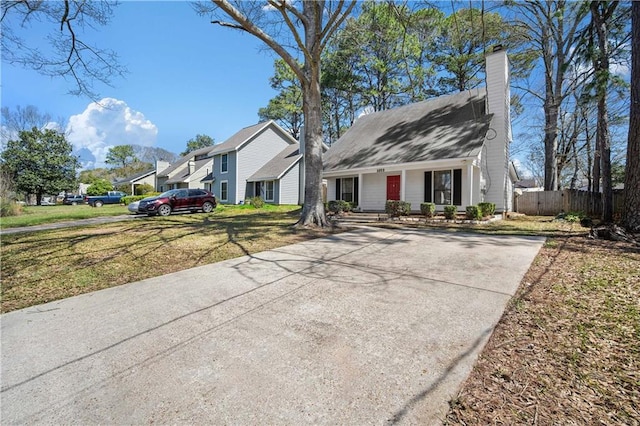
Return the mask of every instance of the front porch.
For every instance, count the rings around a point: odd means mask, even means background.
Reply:
[[[384,212],[386,200],[400,200],[410,203],[412,212],[420,213],[420,204],[427,202],[436,203],[436,211],[442,212],[445,205],[456,205],[459,211],[464,211],[467,206],[476,204],[482,201],[482,186],[480,168],[476,159],[462,159],[464,160],[451,161],[408,167],[396,166],[357,171],[324,173],[327,181],[327,200],[342,200],[352,203],[359,212]]]

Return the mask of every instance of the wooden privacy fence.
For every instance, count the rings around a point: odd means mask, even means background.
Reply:
[[[556,215],[562,212],[582,212],[590,216],[600,216],[602,212],[602,205],[601,194],[585,191],[564,189],[559,191],[546,191],[524,192],[519,195],[514,193],[514,211],[530,215],[540,215],[545,216]],[[622,210],[624,201],[624,190],[614,190],[613,197],[614,215]]]

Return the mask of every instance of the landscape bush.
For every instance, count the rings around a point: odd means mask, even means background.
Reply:
[[[135,194],[133,195],[145,195],[154,192],[155,190],[154,186],[149,184],[140,184],[142,185],[137,185],[134,190]]]
[[[473,206],[467,206],[466,209],[466,215],[467,219],[474,220],[478,220],[482,219],[483,215],[479,206],[471,205]]]
[[[330,212],[335,214],[339,214],[345,212],[350,212],[352,209],[352,204],[346,201],[342,200],[332,200],[327,203],[326,209]]]
[[[482,202],[477,205],[480,210],[482,217],[493,216],[495,213],[496,206],[495,203],[486,202]]]
[[[8,201],[3,198],[0,198],[0,217],[17,216],[21,214],[22,210],[22,206],[14,201]]]
[[[434,203],[421,203],[420,208],[422,215],[427,216],[425,217],[430,218],[434,216],[435,214],[436,207]]]
[[[253,205],[254,208],[259,209],[263,208],[265,204],[264,200],[259,196],[257,196],[250,199],[251,205]]]
[[[406,216],[410,214],[411,210],[411,203],[405,201],[393,200],[387,200],[385,206],[385,211],[389,216],[393,217]]]
[[[452,205],[445,205],[444,208],[444,215],[446,219],[453,219],[456,217],[457,207]]]

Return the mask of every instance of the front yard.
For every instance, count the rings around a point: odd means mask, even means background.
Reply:
[[[576,223],[556,221],[549,217],[521,217],[479,225],[459,224],[419,224],[417,228],[499,234],[543,235],[549,238],[531,266],[470,376],[452,404],[445,424],[640,424],[640,247],[629,243],[594,240],[587,237],[587,230]],[[299,208],[286,206],[257,210],[249,206],[219,207],[213,214],[185,214],[88,227],[3,236],[1,261],[2,285],[2,313],[54,300],[274,248],[325,235],[328,231],[297,230],[291,226],[299,217]],[[380,226],[400,226],[390,222]]]
[[[250,206],[220,207],[210,214],[177,214],[165,218],[155,217],[103,225],[72,228],[2,236],[1,270],[2,278],[2,312],[9,311],[190,268],[258,252],[325,235],[327,232],[298,230],[292,227],[299,217],[299,206],[272,206],[259,210]],[[62,206],[69,208],[87,206]]]

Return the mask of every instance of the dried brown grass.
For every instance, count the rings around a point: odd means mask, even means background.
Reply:
[[[549,240],[541,250],[522,282],[521,286],[480,357],[474,369],[451,405],[445,424],[489,424],[640,425],[640,251],[635,245],[619,242],[595,240],[574,236]]]

